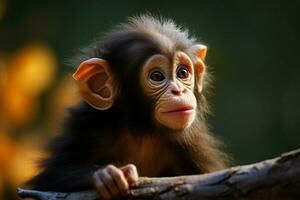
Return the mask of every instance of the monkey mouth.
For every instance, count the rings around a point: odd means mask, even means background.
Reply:
[[[177,108],[170,110],[162,112],[164,114],[169,114],[184,113],[189,113],[194,111],[194,107],[193,106],[189,106],[189,105],[187,106],[181,106]]]

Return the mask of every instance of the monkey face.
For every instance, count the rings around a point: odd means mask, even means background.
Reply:
[[[81,95],[85,101],[98,110],[121,109],[121,114],[128,126],[140,119],[143,128],[156,128],[152,123],[158,124],[168,128],[177,130],[186,128],[190,126],[198,115],[197,106],[197,99],[200,98],[194,95],[202,92],[205,70],[205,66],[203,62],[206,54],[206,46],[189,42],[184,45],[177,44],[178,40],[171,35],[164,35],[165,33],[154,34],[154,32],[144,33],[146,29],[141,29],[139,33],[127,33],[121,37],[120,35],[113,40],[109,40],[108,44],[101,46],[105,51],[105,55],[91,58],[82,62],[73,76],[78,84]],[[137,112],[132,112],[134,104],[138,107]],[[127,87],[118,87],[123,85]]]
[[[166,56],[159,54],[154,55],[147,60],[143,67],[141,74],[140,80],[146,94],[148,96],[155,102],[154,111],[154,119],[160,124],[168,128],[175,129],[183,129],[190,126],[195,119],[197,106],[197,101],[194,94],[195,76],[194,67],[190,58],[183,52],[176,52],[173,58],[171,60]]]

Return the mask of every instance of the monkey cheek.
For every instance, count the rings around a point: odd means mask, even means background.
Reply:
[[[184,129],[190,126],[193,122],[195,118],[196,114],[195,110],[191,110],[187,111],[181,112],[165,113],[159,112],[156,114],[156,119],[157,119],[159,123],[168,128],[177,130]]]

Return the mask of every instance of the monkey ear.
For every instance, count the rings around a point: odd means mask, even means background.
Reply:
[[[207,47],[205,45],[199,44],[197,44],[193,46],[194,53],[195,51],[197,56],[198,57],[195,64],[196,80],[196,88],[200,94],[201,90],[202,92],[203,86],[203,80],[206,68],[204,62],[203,62],[206,56],[207,51]]]
[[[206,56],[207,51],[207,47],[204,45],[200,44],[196,44],[193,48],[194,48],[197,54],[202,61],[204,61]]]
[[[95,108],[99,110],[106,110],[110,108],[113,104],[114,100],[114,94],[111,74],[109,70],[109,66],[108,62],[103,59],[97,58],[91,58],[81,63],[77,70],[73,75],[73,77],[76,81],[79,87],[79,91],[84,100],[88,103]]]

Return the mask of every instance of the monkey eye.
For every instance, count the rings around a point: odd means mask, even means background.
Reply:
[[[181,79],[188,79],[190,78],[190,74],[188,69],[187,66],[186,66],[182,64],[180,64],[177,71],[177,77]]]
[[[152,72],[151,71],[150,78],[151,80],[156,82],[160,82],[164,80],[165,78],[165,77],[162,72],[161,72],[157,70],[156,70]]]

